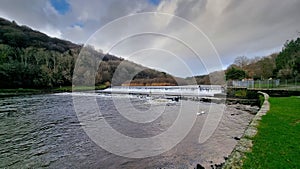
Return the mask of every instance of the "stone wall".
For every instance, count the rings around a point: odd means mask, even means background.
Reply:
[[[270,109],[270,105],[268,99],[269,99],[269,95],[265,93],[261,92],[258,92],[263,95],[264,95],[264,102],[259,111],[255,116],[250,124],[246,130],[243,136],[239,141],[229,157],[228,158],[223,166],[223,169],[237,169],[242,168],[243,162],[244,157],[246,152],[251,152],[253,144],[252,143],[254,137],[257,133],[257,128],[261,119],[262,116],[266,114],[269,110]]]

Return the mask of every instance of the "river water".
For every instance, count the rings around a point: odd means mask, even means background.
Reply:
[[[198,163],[208,168],[212,165],[224,162],[224,157],[228,156],[237,142],[233,137],[240,137],[247,126],[253,117],[253,115],[237,109],[233,106],[226,106],[222,114],[220,121],[216,121],[208,122],[209,115],[218,105],[213,103],[205,103],[189,101],[167,102],[164,100],[152,100],[148,98],[133,96],[121,96],[97,95],[96,100],[98,107],[102,114],[98,116],[87,103],[80,105],[80,112],[75,111],[72,95],[67,93],[53,94],[0,98],[0,168],[109,168],[113,169],[118,168],[194,168]],[[186,116],[194,118],[192,127],[182,141],[169,150],[161,154],[150,157],[140,158],[130,158],[130,151],[127,157],[116,155],[97,145],[97,141],[91,139],[91,133],[87,134],[84,129],[90,127],[79,119],[82,114],[87,115],[96,114],[92,121],[98,121],[105,120],[113,129],[125,135],[135,138],[146,138],[153,137],[162,133],[172,126],[182,110]],[[204,127],[213,123],[217,127],[209,138],[203,143],[199,143],[199,135]],[[148,112],[142,115],[144,122],[135,123],[129,120],[135,113],[144,112]],[[189,105],[186,107],[198,106],[197,112],[188,111],[182,107],[182,104]],[[80,94],[86,102],[93,96]],[[102,138],[109,138],[111,133],[105,133],[100,136]],[[149,117],[149,112],[156,117],[146,122]],[[125,111],[126,118],[119,114],[120,110]],[[183,129],[190,124],[181,124]],[[166,138],[164,145],[166,145],[170,139]],[[131,113],[133,108],[139,111]],[[129,100],[131,107],[127,104]],[[123,146],[127,147],[125,141]],[[137,153],[133,150],[132,154]],[[215,109],[219,111],[222,109]]]

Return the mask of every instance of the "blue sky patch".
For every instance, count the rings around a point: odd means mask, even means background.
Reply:
[[[73,28],[77,26],[81,28],[85,27],[84,26],[84,23],[80,22],[78,22],[74,23],[73,25],[70,26],[73,27]]]
[[[159,5],[159,4],[161,0],[148,0],[151,4],[155,5]]]
[[[51,5],[56,9],[57,12],[58,10],[58,13],[63,15],[67,13],[70,9],[70,4],[66,1],[68,0],[50,0]]]

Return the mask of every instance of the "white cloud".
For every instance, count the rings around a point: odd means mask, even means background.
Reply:
[[[77,43],[84,43],[93,33],[106,24],[120,17],[132,14],[149,11],[156,12],[162,12],[182,17],[194,24],[206,34],[216,47],[221,56],[222,63],[226,65],[231,63],[236,56],[243,55],[253,56],[260,55],[264,55],[279,50],[285,41],[295,37],[300,29],[300,1],[294,0],[280,1],[282,0],[266,0],[262,1],[254,0],[229,0],[225,1],[215,0],[162,0],[158,6],[153,5],[146,0],[92,0],[85,2],[78,0],[69,0],[70,6],[70,10],[64,15],[58,14],[48,1],[43,1],[29,0],[25,1],[17,0],[2,0],[0,8],[0,16],[10,19],[42,31],[52,36],[58,37],[70,40]],[[145,20],[136,21],[135,29],[146,29],[147,23],[153,23],[151,29],[158,30],[180,37],[194,44],[194,47],[200,49],[204,59],[209,63],[209,51],[205,51],[201,46],[205,47],[205,41],[199,41],[199,37],[195,36],[193,31],[187,25],[179,26],[171,20],[164,20],[164,18],[157,18],[157,21]],[[199,63],[193,56],[185,55],[187,54],[183,48],[163,38],[159,39],[154,39],[151,41],[139,41],[139,44],[133,43],[125,47],[135,49],[141,47],[171,49],[181,54],[183,59],[188,64],[195,74],[200,74],[204,72],[203,69],[199,69]],[[107,38],[113,37],[110,35],[104,35],[98,45],[105,47],[107,44]],[[169,68],[169,72],[177,75],[181,75],[180,69]],[[153,64],[149,60],[136,60],[142,64],[147,65]],[[161,63],[161,68],[166,66],[163,62],[165,59],[156,58],[158,63]],[[120,49],[115,52],[121,54],[130,49]],[[126,32],[127,28],[115,28],[115,32],[121,29]],[[83,26],[73,26],[77,23],[81,23]]]

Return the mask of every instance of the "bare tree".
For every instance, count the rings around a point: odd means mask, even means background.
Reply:
[[[236,65],[243,69],[244,67],[250,63],[250,59],[245,56],[237,56],[239,57],[235,58],[234,63]]]

